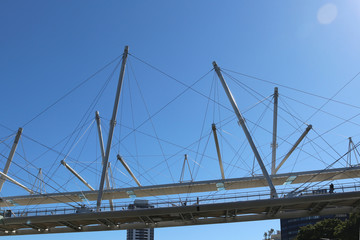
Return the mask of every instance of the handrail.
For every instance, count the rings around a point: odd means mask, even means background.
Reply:
[[[228,192],[221,194],[213,194],[189,197],[183,197],[187,200],[182,200],[178,198],[159,199],[149,200],[149,204],[155,208],[173,207],[195,205],[209,204],[242,201],[257,200],[270,199],[271,197],[270,191],[263,190],[265,191],[253,191],[236,193]],[[12,211],[13,210],[1,210],[0,215],[7,217],[14,217],[55,215],[80,213],[80,208],[47,208],[32,209],[28,211],[23,208]],[[278,192],[279,196],[283,198],[288,197],[298,197],[319,194],[330,194],[327,188],[312,188],[305,191],[301,191],[295,192],[290,190],[282,192]],[[360,190],[360,184],[349,183],[347,184],[339,185],[335,188],[335,192],[354,192]],[[125,201],[113,205],[113,211],[129,210],[128,207],[134,201]],[[96,205],[91,205],[83,208],[89,212],[96,212]],[[101,211],[111,211],[110,205],[105,205],[101,207]],[[137,209],[130,209],[133,210]]]

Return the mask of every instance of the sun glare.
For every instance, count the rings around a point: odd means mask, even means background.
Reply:
[[[329,24],[333,22],[336,19],[338,12],[336,5],[332,4],[333,3],[329,3],[324,5],[318,10],[317,17],[320,24]]]

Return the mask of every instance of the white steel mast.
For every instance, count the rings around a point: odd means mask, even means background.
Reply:
[[[97,211],[101,210],[100,209],[104,186],[105,177],[107,172],[109,156],[111,148],[111,144],[114,130],[116,124],[116,120],[117,112],[120,96],[123,81],[125,70],[126,62],[128,54],[128,46],[125,46],[124,52],[122,58],[122,63],[119,78],[116,95],[113,110],[112,117],[110,123],[110,127],[109,132],[106,149],[105,156],[103,163],[103,168],[101,177],[100,182],[99,191],[97,201]]]
[[[215,61],[213,63],[214,69],[218,76],[220,80],[228,98],[230,102],[242,128],[250,145],[255,156],[262,171],[264,176],[266,179],[271,191],[271,198],[278,198],[276,190],[268,173],[266,169],[255,145],[253,141],[249,131],[241,114],[238,108],[234,98],[228,86],[223,77],[219,67],[218,66]]]

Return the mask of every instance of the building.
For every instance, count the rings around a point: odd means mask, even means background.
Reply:
[[[271,240],[281,240],[281,231],[277,230],[276,233],[277,234],[272,234],[271,236]]]
[[[154,240],[154,229],[152,228],[148,229],[131,229],[127,230],[127,240]],[[136,200],[135,199],[134,204],[130,204],[128,207],[128,209],[151,208],[153,208],[153,206],[149,205],[148,201],[146,200]]]
[[[339,219],[343,221],[349,218],[349,214],[338,214],[336,215],[316,216],[312,216],[297,218],[281,219],[281,240],[293,240],[297,235],[300,228],[307,225],[313,225],[320,221],[325,220],[323,219],[335,218]],[[314,190],[310,193],[307,193],[312,195],[323,194],[332,194],[334,191],[334,185],[330,184],[329,192],[328,189],[322,189]],[[292,195],[289,197],[296,197],[296,195]]]

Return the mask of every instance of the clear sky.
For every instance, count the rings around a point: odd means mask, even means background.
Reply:
[[[28,122],[76,86],[122,53],[125,45],[129,45],[131,52],[119,110],[117,137],[115,143],[185,89],[183,85],[138,60],[147,62],[188,86],[211,70],[214,59],[228,74],[224,78],[235,78],[260,94],[255,98],[238,85],[229,83],[250,128],[254,131],[257,121],[270,103],[252,109],[253,104],[272,94],[274,86],[279,87],[284,118],[293,120],[293,125],[280,118],[279,131],[285,140],[294,130],[291,126],[298,124],[284,148],[279,148],[279,156],[286,152],[308,124],[313,124],[315,131],[308,137],[320,141],[303,147],[306,152],[314,151],[318,161],[299,153],[284,166],[283,172],[326,167],[339,156],[335,151],[331,153],[333,158],[321,153],[331,143],[340,154],[347,152],[347,137],[353,137],[355,143],[359,140],[359,127],[358,108],[316,97],[283,87],[283,85],[353,105],[359,106],[360,79],[351,80],[360,70],[360,2],[355,0],[323,1],[304,0],[252,1],[156,1],[32,0],[1,0],[0,5],[0,41],[1,123],[0,134],[1,140],[17,131],[17,127],[24,127],[24,138],[15,160],[20,166],[12,166],[10,175],[19,177],[26,169],[36,175],[38,166],[55,178],[69,190],[85,189],[75,180],[69,183],[65,181],[72,176],[59,166],[60,152],[68,156],[68,161],[84,174],[94,186],[98,186],[101,162],[97,161],[91,173],[87,166],[99,153],[94,125],[88,128],[93,132],[84,133],[94,115],[94,110],[99,110],[107,134],[119,68],[94,107],[90,105],[114,68],[114,63],[41,115]],[[113,154],[121,152],[138,174],[161,161],[160,170],[139,176],[143,184],[178,182],[183,155],[187,153],[192,160],[192,166],[198,174],[197,180],[220,178],[214,148],[206,149],[206,137],[202,144],[191,146],[192,152],[178,152],[180,148],[164,142],[158,148],[159,138],[187,147],[206,133],[213,122],[221,122],[233,114],[220,106],[231,107],[221,89],[213,71],[192,88],[199,92],[188,91],[139,130],[156,137],[157,142],[134,134],[114,148]],[[259,240],[269,228],[279,229],[279,221],[268,221],[159,229],[155,230],[155,239],[238,239]],[[109,239],[125,239],[125,231],[14,237],[3,239],[98,239],[102,237]],[[249,172],[241,170],[254,164],[251,152],[246,151],[239,160],[225,160],[226,175],[233,177],[249,176]],[[269,167],[271,134],[260,129],[253,133],[266,163]],[[220,128],[224,137],[233,141],[236,149],[245,138],[233,118],[231,123]],[[7,182],[1,195],[26,194]],[[117,187],[127,186],[131,180],[120,173],[121,165],[115,165],[119,170]],[[234,72],[246,74],[274,82],[270,84],[247,78]],[[267,111],[263,125],[271,130],[271,111]],[[3,144],[0,149],[2,166],[9,149]],[[60,144],[56,144],[71,133],[79,124],[84,127]],[[93,151],[87,151],[80,139],[83,133]],[[58,151],[52,155],[31,138]],[[32,177],[26,176],[18,180],[30,185],[35,181]],[[199,152],[214,156],[215,161],[199,158]],[[230,159],[235,155],[226,150],[224,159]],[[352,119],[336,129],[331,128],[351,118]],[[217,101],[217,106],[202,95]],[[224,140],[224,149],[231,149]],[[167,157],[177,153],[175,158]],[[4,143],[12,144],[10,139]],[[257,166],[256,173],[261,174]]]

